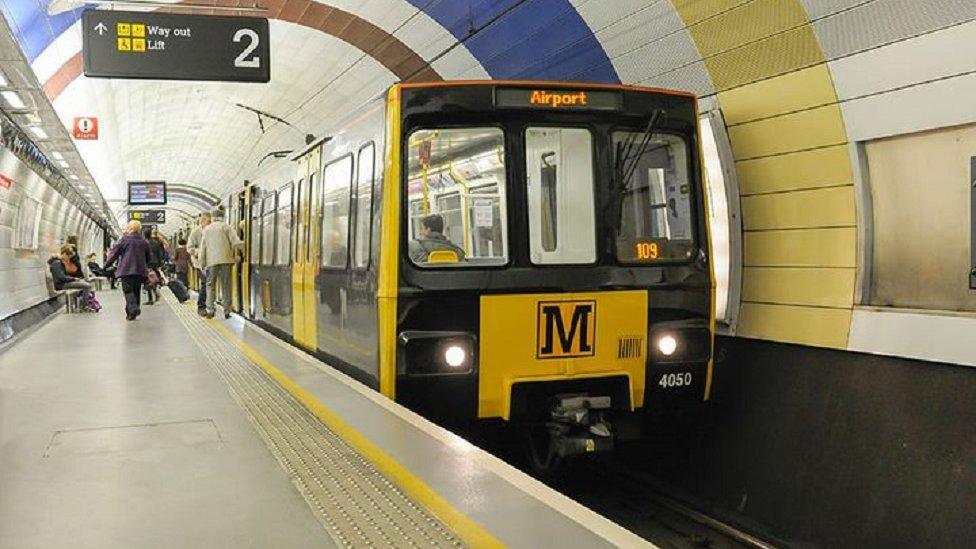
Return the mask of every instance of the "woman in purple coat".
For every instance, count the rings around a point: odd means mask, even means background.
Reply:
[[[141,312],[140,301],[142,285],[147,276],[150,259],[150,244],[141,233],[141,225],[139,221],[133,220],[128,223],[124,235],[116,244],[110,252],[105,264],[106,269],[118,262],[115,276],[121,281],[126,303],[125,309],[127,320],[135,320]]]

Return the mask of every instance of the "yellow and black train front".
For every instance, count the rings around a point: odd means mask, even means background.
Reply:
[[[618,418],[703,403],[710,393],[713,295],[695,100],[690,95],[633,87],[494,82],[481,84],[404,85],[391,92],[387,135],[399,139],[388,158],[398,162],[396,195],[400,220],[397,231],[382,231],[386,239],[396,235],[396,295],[386,324],[395,330],[395,399],[428,416],[447,422],[494,418],[549,426],[563,455],[611,447]]]

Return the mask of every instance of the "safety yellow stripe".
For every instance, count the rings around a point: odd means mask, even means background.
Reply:
[[[380,258],[378,278],[377,300],[378,312],[379,377],[380,393],[395,400],[396,358],[396,321],[398,286],[399,231],[400,211],[399,200],[400,184],[401,90],[399,85],[393,85],[387,95],[385,160],[380,247]]]
[[[457,509],[422,480],[350,425],[335,412],[273,365],[261,354],[215,319],[210,319],[209,323],[227,339],[239,347],[244,354],[334,432],[363,456],[413,500],[422,506],[452,529],[465,543],[473,547],[494,548],[506,547],[503,543],[489,533],[479,524]]]

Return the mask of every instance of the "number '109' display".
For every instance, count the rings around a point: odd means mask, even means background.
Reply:
[[[654,260],[659,258],[659,245],[655,242],[635,242],[635,255],[637,260]]]

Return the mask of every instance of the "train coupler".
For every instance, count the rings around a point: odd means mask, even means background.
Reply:
[[[607,396],[592,396],[584,394],[556,395],[550,421],[547,425],[551,439],[551,450],[561,458],[578,454],[611,451],[613,448],[613,429],[607,418],[607,414],[611,407],[611,398]]]

